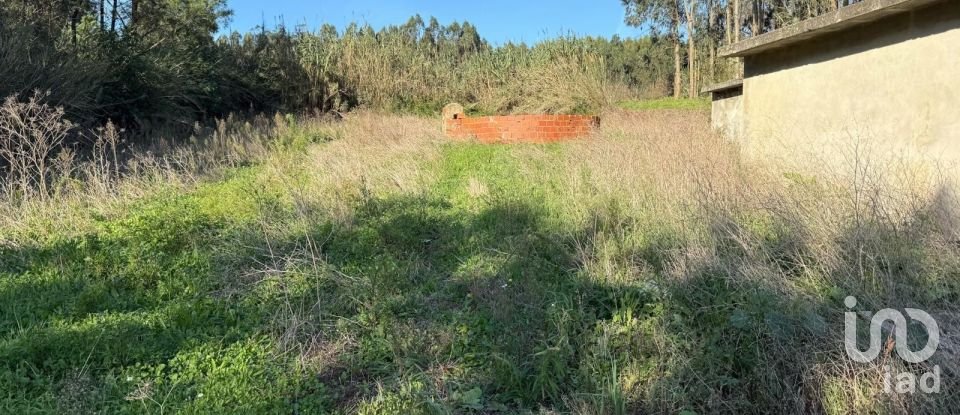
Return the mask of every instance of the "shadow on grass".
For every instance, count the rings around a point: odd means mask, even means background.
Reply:
[[[795,322],[776,293],[757,293],[730,284],[730,276],[706,266],[681,283],[654,280],[610,283],[589,274],[577,252],[594,252],[602,233],[624,225],[616,212],[598,212],[592,228],[571,232],[550,223],[545,205],[529,199],[492,200],[475,209],[456,206],[442,197],[403,195],[365,201],[356,208],[354,225],[332,231],[321,225],[322,259],[336,273],[318,276],[307,289],[269,293],[264,282],[226,298],[214,294],[226,283],[211,248],[247,258],[247,268],[267,260],[261,250],[222,245],[242,238],[224,232],[255,232],[249,229],[227,231],[220,223],[192,213],[190,204],[161,207],[135,214],[100,234],[5,254],[4,267],[10,275],[0,291],[4,313],[0,360],[7,362],[3,385],[19,392],[20,405],[63,394],[64,384],[79,370],[100,379],[101,401],[89,404],[98,409],[126,407],[134,385],[109,380],[133,374],[168,392],[169,407],[214,410],[309,408],[350,411],[362,402],[374,402],[374,410],[391,411],[382,395],[397,394],[399,400],[420,409],[436,406],[456,411],[478,408],[511,411],[566,406],[575,398],[614,413],[637,410],[672,411],[682,407],[702,409],[748,409],[772,395],[757,382],[791,370],[772,370],[760,350],[774,341],[795,341]],[[351,338],[352,346],[328,357],[313,375],[294,368],[296,360],[263,353],[259,338],[277,335],[276,318],[286,307],[303,310],[297,319],[315,320],[313,337],[334,342],[339,335]],[[670,260],[664,252],[682,242],[666,235],[622,255],[662,275]],[[194,398],[203,391],[222,390],[218,405],[199,405]],[[647,390],[620,390],[623,376],[641,376]],[[272,242],[274,251],[290,251],[303,241],[289,234],[286,240]],[[236,353],[262,356],[263,361],[235,361]],[[262,398],[254,390],[271,386],[274,393]],[[429,385],[410,395],[411,383]],[[665,354],[681,354],[683,362],[672,362]],[[223,380],[216,373],[242,373]],[[796,387],[802,380],[792,379],[783,387]],[[258,368],[258,374],[244,374],[247,366]],[[664,342],[675,350],[657,349]],[[769,400],[760,407],[779,407]]]
[[[682,387],[690,408],[707,412],[750,412],[758,410],[789,413],[898,412],[940,413],[956,401],[950,394],[914,395],[884,394],[878,381],[880,364],[899,364],[897,357],[868,364],[854,363],[844,351],[844,298],[851,294],[861,301],[856,311],[868,314],[883,308],[914,307],[930,311],[943,325],[955,311],[957,251],[937,217],[945,208],[938,199],[927,205],[919,206],[899,220],[865,215],[860,223],[843,223],[836,241],[823,241],[822,236],[796,227],[808,224],[809,218],[774,215],[759,226],[756,217],[716,217],[709,229],[717,251],[709,262],[688,264],[684,279],[673,286],[669,307],[681,317],[667,326],[670,332],[688,336],[693,342],[678,343],[675,352],[684,355],[678,370],[659,381],[665,387]],[[907,336],[913,350],[920,349],[927,339],[923,328],[912,323]],[[858,320],[860,349],[866,349],[870,322],[869,317]],[[932,361],[899,369],[921,374],[939,360],[936,355]],[[949,374],[942,380],[945,387],[957,387],[956,375]],[[821,251],[825,242],[838,244],[829,252]],[[667,411],[667,407],[653,407],[657,411]]]
[[[285,374],[265,362],[252,362],[248,371],[274,372],[269,377],[241,376],[222,383],[248,395],[224,396],[214,405],[196,405],[197,396],[203,396],[204,382],[219,371],[237,369],[229,363],[213,364],[219,359],[231,359],[231,355],[263,352],[263,323],[274,304],[237,303],[212,295],[223,283],[214,251],[218,243],[237,240],[223,224],[203,215],[186,197],[147,203],[121,219],[103,223],[99,232],[42,245],[6,249],[0,253],[0,389],[10,392],[0,400],[0,412],[108,411],[136,408],[156,410],[166,407],[209,409],[225,403],[227,408],[270,411],[289,406],[290,386],[252,400],[256,389],[273,383]]]
[[[719,263],[690,264],[679,281],[663,278],[674,264],[666,251],[682,248],[683,240],[661,231],[644,246],[624,246],[617,255],[650,272],[644,278],[613,283],[591,273],[581,255],[599,250],[608,231],[645,232],[644,224],[625,222],[615,208],[595,213],[592,227],[571,231],[552,221],[546,204],[530,198],[493,199],[468,208],[434,195],[401,195],[367,200],[356,207],[352,225],[340,228],[318,223],[314,239],[326,241],[320,250],[321,269],[279,269],[283,283],[303,288],[271,292],[270,280],[255,281],[230,296],[216,294],[236,279],[217,264],[225,257],[239,257],[251,269],[268,259],[255,239],[256,225],[235,229],[197,213],[190,203],[160,204],[105,227],[103,232],[42,247],[25,247],[1,252],[0,387],[11,392],[0,408],[14,410],[64,408],[60,401],[78,372],[93,377],[100,392],[81,399],[88,410],[138,409],[144,400],[130,399],[147,381],[170,409],[216,412],[257,411],[352,411],[362,404],[374,411],[516,411],[588,405],[605,413],[700,411],[715,412],[822,411],[820,391],[806,368],[840,363],[839,344],[821,344],[841,329],[841,310],[827,298],[814,298],[741,276],[744,267],[757,264],[746,253],[722,249]],[[293,322],[314,331],[303,336],[326,346],[348,338],[350,344],[324,356],[320,365],[298,366],[299,357],[273,353],[275,340],[289,327],[277,322],[289,309],[300,310]],[[273,251],[290,252],[303,244],[302,236],[291,234],[271,243]],[[777,238],[758,238],[761,252],[800,246]],[[762,264],[789,273],[788,254]],[[218,394],[217,402],[199,397]]]
[[[497,200],[474,210],[456,207],[441,198],[402,196],[368,201],[356,212],[356,226],[335,235],[324,248],[325,259],[344,274],[364,279],[370,288],[356,296],[356,314],[361,322],[357,350],[350,360],[350,368],[335,367],[340,379],[322,375],[336,389],[350,390],[350,398],[371,397],[378,383],[396,390],[404,380],[399,374],[414,372],[423,374],[435,389],[427,395],[450,397],[478,387],[488,407],[535,408],[542,405],[561,406],[564,398],[595,387],[579,380],[594,368],[584,366],[599,323],[633,307],[639,318],[653,295],[643,286],[601,284],[585,275],[568,231],[552,227],[545,218],[548,213],[542,204],[523,200]],[[366,393],[357,393],[355,379],[367,379]],[[452,368],[452,374],[436,374],[436,367]],[[453,399],[446,405],[464,404]]]

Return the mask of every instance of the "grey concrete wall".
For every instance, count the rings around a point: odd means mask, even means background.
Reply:
[[[743,106],[743,135],[739,136],[748,154],[761,154],[794,161],[806,155],[839,165],[850,162],[853,155],[869,148],[871,152],[960,160],[960,1],[950,0],[932,6],[841,31],[791,47],[746,57]]]
[[[732,94],[715,93],[711,105],[711,125],[714,130],[719,132],[726,137],[740,137],[743,133],[743,99],[742,94],[738,91]]]

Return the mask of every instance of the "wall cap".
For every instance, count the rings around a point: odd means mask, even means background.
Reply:
[[[865,0],[855,4],[842,7],[837,10],[790,25],[777,30],[749,38],[720,48],[718,52],[718,57],[745,57],[784,47],[805,41],[838,31],[875,21],[888,16],[911,11],[925,6],[943,1],[957,1],[955,0]]]

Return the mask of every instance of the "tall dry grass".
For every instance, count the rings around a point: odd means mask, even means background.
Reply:
[[[866,368],[848,360],[843,349],[842,297],[854,294],[863,308],[870,309],[915,307],[929,311],[938,320],[942,334],[957,332],[956,293],[960,254],[956,247],[958,203],[953,172],[932,160],[926,162],[862,149],[845,154],[838,163],[824,163],[824,156],[781,164],[741,157],[739,147],[707,131],[708,116],[699,112],[606,112],[599,138],[576,143],[561,171],[570,172],[567,200],[588,221],[597,222],[591,215],[613,201],[626,202],[630,211],[676,233],[683,242],[670,253],[665,275],[680,287],[706,270],[726,276],[729,285],[748,291],[761,286],[780,297],[820,307],[825,329],[811,330],[788,343],[769,342],[760,353],[776,379],[794,378],[796,389],[760,388],[758,396],[783,410],[793,412],[941,412],[956,402],[945,395],[901,395],[884,393],[883,365],[894,365],[895,370],[908,370],[889,355]],[[644,267],[631,267],[626,258],[585,252],[585,265],[608,271],[592,273],[620,279],[643,278]],[[927,371],[935,364],[955,368],[957,336],[944,335],[938,357],[919,366]],[[630,242],[628,220],[613,225],[614,238]],[[956,377],[944,378],[944,385],[957,385]],[[589,181],[584,180],[583,170],[590,170]]]
[[[215,127],[195,126],[193,134],[185,140],[157,136],[143,144],[127,142],[123,132],[111,123],[94,130],[81,130],[62,118],[63,112],[42,102],[36,95],[25,103],[10,97],[0,110],[0,125],[5,139],[0,141],[0,151],[6,163],[0,166],[0,228],[5,231],[0,240],[60,238],[75,234],[91,226],[93,216],[117,211],[141,199],[166,191],[183,191],[205,181],[214,180],[227,169],[261,161],[278,148],[277,135],[285,131],[288,121],[283,118],[259,116],[242,120],[231,116],[216,123]],[[60,145],[68,134],[87,144],[83,147]]]
[[[433,46],[393,33],[374,36],[364,31],[348,31],[339,37],[321,34],[299,33],[296,38],[296,52],[306,78],[312,101],[328,102],[323,96],[345,95],[347,100],[373,109],[396,109],[421,113],[437,110],[449,102],[460,101],[471,110],[486,113],[548,112],[552,113],[595,112],[630,93],[626,88],[609,88],[607,67],[603,57],[585,39],[563,38],[527,47],[484,48],[474,51],[456,53],[448,50],[436,51]]]
[[[517,168],[528,182],[550,184],[563,223],[576,247],[584,273],[604,285],[664,284],[681,297],[708,289],[701,285],[703,274],[720,275],[731,290],[747,292],[743,297],[719,299],[730,303],[706,303],[704,307],[744,307],[743,303],[775,301],[768,318],[780,308],[801,307],[786,325],[799,334],[779,339],[771,333],[778,324],[769,322],[754,333],[760,345],[758,358],[768,370],[747,399],[743,389],[728,397],[714,396],[712,410],[725,411],[742,407],[748,398],[756,407],[790,412],[940,412],[955,401],[946,395],[902,395],[884,393],[883,366],[893,364],[896,370],[929,370],[935,364],[952,367],[958,337],[944,334],[938,358],[910,369],[889,356],[866,367],[850,362],[843,348],[843,297],[853,294],[866,310],[913,307],[930,311],[939,322],[942,333],[956,333],[958,309],[953,300],[957,294],[960,257],[956,241],[958,203],[951,171],[863,152],[850,154],[852,158],[833,165],[800,160],[788,166],[742,157],[739,147],[709,131],[709,115],[698,111],[607,111],[600,131],[590,139],[564,144],[560,153],[540,146],[516,146]],[[681,346],[671,343],[672,329],[665,323],[655,340],[660,354],[657,375],[665,379],[697,366]],[[673,413],[685,407],[669,398],[676,390],[651,388],[633,397],[649,410]],[[663,265],[636,256],[652,246]],[[957,385],[956,377],[945,377],[943,385]],[[485,188],[482,177],[470,187]],[[674,380],[676,389],[691,379]],[[723,353],[743,352],[735,347]]]

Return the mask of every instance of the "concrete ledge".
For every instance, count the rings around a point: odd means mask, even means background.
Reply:
[[[788,26],[768,33],[763,34],[729,45],[720,48],[718,53],[720,57],[741,57],[753,55],[773,49],[785,47],[809,39],[877,20],[884,17],[913,10],[942,1],[957,1],[955,0],[866,0],[859,3],[841,8],[835,11]]]
[[[742,87],[743,83],[743,79],[733,79],[726,81],[722,82],[713,84],[706,87],[701,90],[702,93],[708,93],[719,92],[728,90],[740,87]]]

